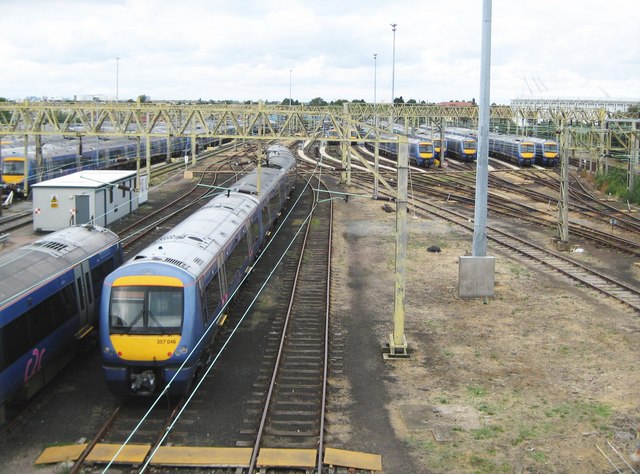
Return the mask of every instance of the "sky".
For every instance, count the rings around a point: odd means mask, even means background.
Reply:
[[[11,100],[32,97],[55,99],[84,99],[96,96],[110,100],[129,100],[144,94],[152,100],[195,100],[280,101],[290,98],[303,102],[319,97],[329,102],[337,99],[391,102],[392,88],[395,96],[429,103],[456,100],[479,100],[483,0],[475,0],[73,0],[1,0],[0,5],[0,96]],[[616,98],[640,100],[640,0],[492,0],[490,102],[507,105],[511,99],[526,97]],[[391,24],[396,23],[394,60],[394,35]]]

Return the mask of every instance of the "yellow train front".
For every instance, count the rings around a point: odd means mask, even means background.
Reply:
[[[295,158],[287,148],[274,145],[267,150],[267,160],[261,169],[259,194],[257,170],[240,179],[230,190],[215,197],[202,208],[105,278],[101,304],[100,340],[102,351],[103,370],[107,384],[113,392],[125,395],[150,395],[165,389],[169,395],[181,395],[187,392],[199,368],[205,366],[212,353],[214,338],[221,319],[222,311],[243,280],[249,266],[260,251],[271,228],[286,202],[295,180]]]

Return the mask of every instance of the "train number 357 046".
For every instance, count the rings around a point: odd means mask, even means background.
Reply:
[[[175,339],[157,339],[157,343],[158,345],[169,344],[177,344],[177,340]]]

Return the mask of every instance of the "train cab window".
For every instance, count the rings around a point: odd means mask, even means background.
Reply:
[[[424,154],[433,153],[433,145],[429,143],[420,143],[419,148],[419,152],[420,154]]]
[[[463,148],[469,150],[475,150],[476,148],[476,142],[474,141],[465,141],[463,144]]]
[[[7,160],[5,159],[2,163],[2,175],[10,175],[15,176],[24,175],[24,169],[25,167],[24,160],[19,161]]]
[[[148,334],[168,334],[179,332],[182,326],[183,307],[184,297],[182,288],[155,286],[145,287],[141,286],[131,287],[113,287],[109,312],[110,325],[113,332]]]
[[[524,153],[532,153],[534,152],[534,148],[533,144],[529,143],[524,143],[522,144],[521,145],[521,152]]]

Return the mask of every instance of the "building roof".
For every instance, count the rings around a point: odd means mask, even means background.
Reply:
[[[100,188],[118,183],[128,178],[136,175],[136,171],[116,170],[86,170],[34,184],[31,188],[59,187],[82,188]]]

